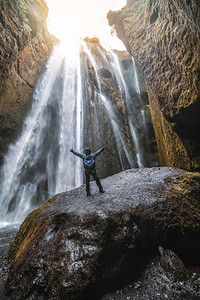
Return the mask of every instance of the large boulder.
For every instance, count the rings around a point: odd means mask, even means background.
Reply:
[[[134,57],[144,75],[147,85],[150,106],[155,133],[156,136],[161,166],[173,166],[189,170],[200,170],[200,142],[199,138],[200,126],[199,114],[200,112],[200,83],[199,79],[200,69],[200,4],[199,0],[129,0],[124,8],[117,12],[109,12],[108,15],[109,24],[115,27],[118,37],[122,39],[127,49]]]
[[[195,265],[199,264],[200,218],[199,202],[200,198],[200,174],[186,172],[182,170],[170,168],[146,168],[128,170],[102,180],[106,194],[97,194],[97,187],[93,181],[92,185],[92,197],[85,197],[85,185],[74,190],[56,195],[48,200],[29,215],[22,224],[9,250],[8,257],[13,263],[5,287],[9,299],[91,299],[96,299],[110,290],[130,281],[144,268],[157,252],[159,244],[175,251],[186,263]],[[160,248],[163,259],[161,259],[162,267],[169,274],[164,250]],[[187,271],[181,275],[176,273],[177,280],[187,279]]]
[[[34,88],[50,54],[55,43],[58,42],[57,39],[50,35],[47,29],[46,22],[48,10],[45,0],[15,0],[11,1],[3,0],[0,3],[0,165],[2,160],[2,157],[6,150],[8,144],[15,139],[21,128],[24,117],[31,104]]]

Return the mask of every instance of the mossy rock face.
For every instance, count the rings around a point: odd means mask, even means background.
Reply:
[[[89,198],[85,196],[85,186],[69,192],[59,194],[51,198],[28,216],[21,226],[9,250],[8,257],[13,263],[5,286],[9,299],[28,299],[32,297],[39,299],[95,299],[115,287],[115,282],[119,283],[128,281],[145,268],[148,263],[157,253],[158,246],[163,245],[179,254],[187,262],[194,266],[199,264],[200,209],[200,174],[187,172],[178,169],[168,168],[145,168],[128,170],[102,180],[106,194],[96,193],[96,185],[92,181],[91,188],[92,196]]]
[[[157,203],[151,207],[152,211],[151,216],[156,219],[156,226],[162,227],[165,230],[178,229],[181,233],[185,234],[189,230],[194,229],[200,232],[200,209],[200,173],[183,172],[177,176],[173,176],[166,179],[166,185],[170,184],[170,188],[167,194],[167,201],[165,202]],[[165,187],[163,191],[161,188],[160,193],[164,195],[166,194]],[[149,220],[149,215],[148,209],[145,213]],[[155,212],[158,215],[154,215]]]
[[[33,92],[35,85],[52,49],[53,45],[57,42],[48,32],[46,26],[46,21],[48,10],[46,3],[42,0],[31,1],[17,0],[2,0],[0,4],[0,90],[0,165],[2,161],[2,157],[6,150],[8,144],[14,140],[20,131],[24,117],[28,110],[32,101]]]
[[[190,170],[200,170],[200,157],[199,153],[200,143],[199,137],[200,127],[199,115],[200,111],[200,83],[199,79],[200,61],[200,46],[199,42],[200,36],[200,3],[198,0],[182,1],[166,0],[168,1],[158,0],[153,1],[147,0],[138,1],[132,0],[127,2],[127,5],[121,11],[115,12],[110,12],[108,16],[110,24],[115,27],[119,38],[122,31],[125,33],[126,41],[123,40],[127,49],[134,57],[144,75],[147,85],[154,128],[158,145],[161,164],[173,166]]]

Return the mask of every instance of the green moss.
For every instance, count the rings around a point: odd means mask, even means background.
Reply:
[[[29,24],[29,22],[26,16],[27,15],[27,11],[23,0],[16,0],[16,2],[19,12],[20,10],[20,15],[21,19],[25,26],[26,27],[29,29],[30,29]]]
[[[15,14],[11,13],[11,16],[15,18],[20,20],[24,27],[24,28],[29,29],[29,22],[26,16],[27,14],[26,6],[25,5],[24,0],[0,0],[0,6],[4,8],[3,9],[4,11],[5,7],[8,7],[8,9],[13,11],[14,13]]]
[[[136,1],[133,5],[129,6],[125,6],[121,11],[123,18],[127,20],[127,21],[131,21],[135,19],[139,19],[140,17],[146,13],[146,9],[149,1],[147,0],[143,0],[141,1]]]
[[[7,258],[9,260],[13,260],[17,259],[27,246],[32,238],[38,230],[43,220],[41,217],[41,213],[40,212],[44,209],[53,201],[54,201],[54,197],[51,197],[45,202],[32,212],[24,221],[20,227],[17,233],[17,234],[12,242],[11,246],[8,253]]]
[[[171,186],[170,187],[167,197],[167,202],[155,204],[159,206],[157,210],[158,212],[156,218],[157,225],[161,226],[165,231],[171,229],[176,229],[184,233],[188,230],[200,230],[200,204],[199,206],[200,198],[200,173],[185,172],[175,177],[169,178],[166,183]],[[158,192],[162,194],[162,190]]]
[[[185,195],[190,195],[194,193],[194,191],[196,195],[197,191],[200,191],[200,173],[198,172],[186,172],[177,176],[177,180],[181,180],[180,181],[178,185],[174,181],[173,186],[174,190],[178,191],[184,194]],[[197,190],[195,189],[194,188],[194,187],[198,189]],[[200,198],[200,193],[199,196]]]

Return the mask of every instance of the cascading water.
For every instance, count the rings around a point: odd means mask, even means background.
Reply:
[[[101,60],[103,56],[105,62],[107,61],[106,60],[102,51],[101,52],[102,56],[97,54],[94,58],[91,53],[91,52],[88,47],[84,45],[85,52],[86,52],[95,71],[96,80],[97,80],[99,92],[96,92],[97,96],[100,100],[102,100],[99,105],[104,105],[106,112],[108,118],[112,127],[114,136],[115,136],[116,146],[118,151],[118,155],[120,160],[121,169],[123,170],[125,169],[122,157],[122,151],[128,161],[128,162],[131,167],[134,167],[134,163],[133,160],[130,155],[125,142],[121,133],[121,131],[119,127],[117,118],[115,113],[109,100],[102,92],[100,80],[98,74],[98,69],[100,69],[102,64]]]
[[[49,197],[57,192],[70,189],[81,185],[82,182],[81,161],[71,156],[69,150],[73,146],[80,152],[82,131],[83,126],[82,121],[81,85],[80,80],[80,69],[79,48],[75,47],[70,49],[60,45],[55,47],[54,51],[46,67],[45,71],[38,82],[33,98],[33,106],[25,121],[21,135],[15,144],[11,145],[5,159],[1,174],[2,179],[1,184],[1,201],[0,220],[6,222],[17,222],[22,220],[37,204],[41,203]]]
[[[129,74],[123,67],[117,54],[110,49],[97,44],[82,42],[71,43],[67,47],[62,44],[56,46],[37,85],[33,98],[33,105],[24,122],[22,133],[15,143],[9,146],[1,172],[1,181],[0,220],[1,224],[21,222],[26,215],[52,195],[56,193],[72,189],[81,185],[83,181],[82,161],[70,153],[72,146],[76,151],[83,152],[84,146],[90,146],[94,151],[102,146],[106,146],[107,151],[104,155],[103,160],[98,163],[100,176],[106,176],[127,168],[145,166],[144,153],[138,130],[146,131],[145,114],[141,112],[141,121],[135,113],[136,108],[131,94],[129,85],[134,86],[135,94],[140,94],[134,61],[130,59]],[[115,102],[115,94],[118,100]]]
[[[118,76],[116,76],[119,85],[122,92],[124,90],[127,110],[127,114],[129,125],[129,126],[131,133],[136,149],[136,156],[137,162],[139,167],[144,167],[144,165],[142,157],[141,148],[139,144],[138,135],[136,131],[135,121],[136,123],[137,121],[135,114],[135,110],[133,104],[132,98],[129,92],[128,87],[123,77],[122,70],[119,59],[113,51],[110,51],[111,54],[113,58],[113,67],[118,67],[114,69],[116,69],[116,73],[118,73]],[[139,82],[138,81],[136,69],[134,60],[132,60],[133,64],[133,70],[132,74],[133,82],[135,86],[135,89],[138,94],[140,94]]]

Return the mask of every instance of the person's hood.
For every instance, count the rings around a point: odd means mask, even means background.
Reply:
[[[91,154],[91,150],[88,146],[85,150],[85,154],[87,155]]]

